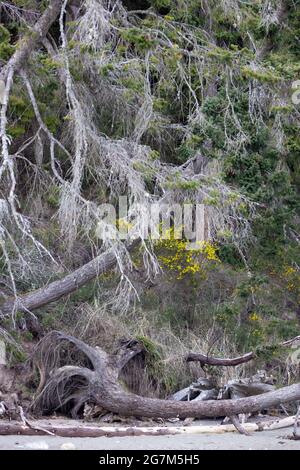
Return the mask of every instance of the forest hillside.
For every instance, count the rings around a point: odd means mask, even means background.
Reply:
[[[299,383],[300,350],[293,346],[300,329],[300,0],[42,0],[0,1],[0,127],[1,149],[0,172],[0,346],[0,391],[7,394],[13,389],[21,403],[34,403],[35,412],[50,413],[55,410],[81,417],[86,402],[97,403],[101,394],[86,388],[98,371],[102,375],[106,405],[115,412],[152,416],[197,415],[199,409],[160,407],[159,402],[201,378],[211,380],[219,389],[231,379],[244,379],[262,370],[279,388]],[[119,377],[129,395],[120,399],[113,377]],[[118,407],[109,404],[107,389],[118,399]],[[221,360],[242,357],[228,367]],[[140,402],[136,396],[156,399],[152,402]]]

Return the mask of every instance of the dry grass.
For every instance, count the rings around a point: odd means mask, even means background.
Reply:
[[[204,371],[198,363],[187,363],[184,358],[189,351],[210,352],[213,340],[216,335],[214,324],[209,329],[203,320],[202,334],[196,334],[200,329],[188,331],[183,328],[181,334],[174,333],[170,324],[162,325],[159,310],[146,311],[141,309],[132,311],[125,316],[116,314],[98,305],[94,307],[88,304],[80,305],[76,315],[77,323],[70,329],[70,333],[92,345],[100,347],[109,352],[113,352],[119,347],[120,340],[135,338],[140,340],[144,345],[146,353],[144,358],[138,357],[126,367],[122,378],[129,389],[144,396],[165,397],[176,391],[189,385],[198,378],[202,376],[213,376],[218,383],[222,384],[235,377],[244,375],[247,370],[246,366],[242,366],[233,370],[228,368],[209,368]],[[232,356],[232,345],[227,337],[222,337],[213,348],[213,353],[221,357]]]

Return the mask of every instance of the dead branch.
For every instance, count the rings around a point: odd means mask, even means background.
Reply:
[[[186,358],[187,362],[200,362],[201,365],[225,366],[234,366],[242,364],[251,361],[255,356],[254,351],[241,356],[234,358],[218,358],[210,356],[201,353],[197,353],[189,352]]]
[[[186,357],[186,362],[200,362],[201,365],[226,366],[236,366],[241,364],[246,363],[256,358],[255,352],[250,352],[238,357],[232,358],[218,358],[210,356],[200,353],[196,353],[190,352]],[[300,336],[297,336],[289,340],[279,343],[278,347],[287,347],[291,346],[294,342],[300,341]]]
[[[25,416],[23,408],[20,405],[19,407],[20,417],[22,421],[23,427],[27,427],[33,430],[34,431],[42,432],[42,433],[50,435],[54,435],[54,433],[50,431],[45,429],[38,426],[35,426],[29,422],[29,421]]]
[[[244,413],[252,413],[288,402],[293,402],[300,399],[300,383],[259,395],[231,400],[217,400],[182,402],[142,397],[126,391],[118,381],[119,370],[115,365],[115,358],[106,354],[98,348],[92,348],[80,340],[59,332],[51,332],[39,344],[33,358],[33,364],[37,356],[44,369],[42,376],[49,377],[40,394],[36,398],[32,408],[36,411],[45,412],[52,412],[56,410],[69,410],[74,417],[78,412],[81,405],[87,401],[94,403],[111,412],[125,416],[160,418],[214,417],[238,415]],[[74,363],[74,349],[92,363],[92,369],[87,366],[79,367],[72,364],[69,370],[65,365],[67,355],[66,351],[72,346],[72,357]],[[53,361],[53,351],[55,351],[55,357]]]
[[[229,418],[236,429],[240,434],[245,435],[250,435],[248,431],[244,428],[246,427],[240,423],[239,418],[238,416],[234,415],[233,415],[229,417]]]

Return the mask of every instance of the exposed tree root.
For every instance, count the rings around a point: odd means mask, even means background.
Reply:
[[[125,391],[118,380],[120,369],[119,356],[110,356],[100,349],[91,347],[80,340],[59,332],[51,332],[39,344],[33,358],[33,363],[37,365],[40,372],[41,382],[33,405],[34,411],[42,413],[48,413],[58,410],[67,411],[75,418],[85,402],[94,403],[111,412],[126,416],[161,418],[180,418],[193,417],[197,418],[208,417],[231,416],[246,413],[252,413],[288,402],[300,400],[300,384],[293,385],[274,391],[251,397],[231,400],[219,400],[180,402],[142,397]]]

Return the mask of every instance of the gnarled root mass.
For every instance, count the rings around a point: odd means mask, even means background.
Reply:
[[[212,417],[233,416],[242,413],[252,413],[284,403],[300,400],[300,383],[256,396],[230,400],[218,400],[183,402],[142,397],[128,392],[123,388],[118,379],[120,371],[124,365],[133,357],[134,351],[137,355],[141,351],[136,344],[132,350],[131,345],[120,354],[110,356],[100,349],[91,347],[82,341],[66,334],[54,331],[50,333],[41,340],[33,356],[33,364],[38,368],[40,375],[40,383],[33,405],[34,411],[42,413],[49,413],[56,410],[68,411],[75,418],[83,406],[87,402],[96,404],[105,410],[125,416],[160,418]]]

